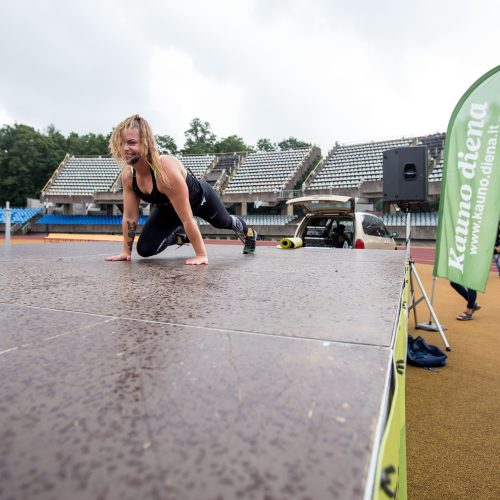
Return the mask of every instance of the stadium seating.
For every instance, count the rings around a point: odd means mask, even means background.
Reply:
[[[439,133],[431,135],[420,137],[417,143],[427,146],[430,163],[429,167],[430,173],[428,179],[429,182],[440,182],[442,179],[443,167],[444,147],[445,133]]]
[[[38,220],[36,224],[71,225],[121,225],[122,221],[122,216],[88,215],[71,215],[47,214]],[[243,217],[249,225],[284,225],[290,222],[298,216],[295,215],[248,215]],[[144,224],[148,218],[147,216],[141,216],[139,220],[140,225]],[[200,225],[209,224],[201,219],[197,218]]]
[[[411,213],[411,225],[414,227],[418,226],[429,227],[436,227],[438,223],[438,212],[418,212],[416,213]],[[384,214],[382,217],[383,221],[386,226],[406,226],[406,214]]]
[[[80,225],[82,224],[95,225],[121,225],[123,217],[119,216],[89,215],[72,215],[46,214],[35,223],[40,224]],[[285,225],[292,222],[298,222],[298,215],[252,214],[241,217],[250,225],[254,226]],[[436,227],[438,222],[438,212],[419,212],[411,214],[412,220],[412,226]],[[406,226],[406,214],[383,214],[382,218],[386,226]],[[21,217],[18,212],[12,223],[24,223],[35,215],[39,214],[42,210],[24,209],[12,209],[19,211],[24,210],[26,213]],[[147,216],[141,216],[139,220],[140,225],[144,224],[148,218]],[[4,223],[4,210],[0,210],[0,223]],[[209,224],[202,219],[197,218],[199,224],[204,225]]]
[[[186,168],[189,172],[190,170],[194,176],[200,179],[204,176],[207,171],[213,164],[216,158],[214,155],[178,155],[177,157]]]
[[[43,209],[19,208],[11,208],[11,224],[24,224],[34,217],[42,213]],[[6,212],[4,208],[0,208],[0,225],[5,223]]]
[[[427,146],[428,152],[430,157],[436,159],[442,156],[442,154],[444,147],[445,133],[437,133],[427,136],[423,136],[418,138],[418,144]]]
[[[72,196],[92,196],[95,192],[102,191],[106,192],[111,190],[120,172],[120,167],[111,157],[69,156],[65,162],[48,185],[44,193],[47,196],[61,195]],[[196,177],[201,178],[214,161],[216,156],[210,155],[179,156],[179,158],[185,166],[191,170]]]
[[[411,139],[401,139],[389,141],[368,143],[352,145],[341,145],[334,149],[332,154],[325,161],[307,189],[310,190],[319,190],[345,188],[356,188],[362,181],[381,180],[383,174],[382,170],[383,156],[383,152],[392,148],[411,145]]]
[[[224,191],[224,194],[280,191],[286,187],[286,183],[290,180],[310,153],[310,149],[301,149],[276,152],[263,152],[261,151],[250,153],[235,174]]]
[[[247,215],[242,217],[248,225],[253,226],[283,226],[293,221],[297,218],[297,215],[283,215],[261,214],[256,215]],[[208,225],[208,223],[202,219],[197,218],[199,225]]]
[[[38,220],[36,224],[53,224],[68,225],[72,224],[79,225],[83,224],[94,225],[120,225],[123,217],[119,216],[89,215],[71,215],[47,214]],[[254,226],[265,225],[284,225],[296,220],[298,215],[253,214],[241,217],[250,225]],[[437,226],[438,218],[438,212],[420,212],[416,213],[412,213],[412,226],[418,226],[433,227]],[[382,218],[386,226],[406,226],[406,214],[383,214]],[[26,213],[21,220],[20,216],[11,222],[15,223],[23,223],[30,219]],[[148,216],[141,216],[139,220],[139,224],[144,224],[147,220]],[[4,219],[3,210],[0,210],[0,223],[4,223]],[[209,224],[202,219],[197,218],[199,225]],[[31,209],[17,209],[17,210],[30,210],[30,214],[36,212]],[[38,210],[34,215],[36,215],[42,211]]]
[[[275,213],[284,212],[284,200],[290,197],[345,188],[355,191],[365,181],[381,181],[383,176],[383,151],[399,147],[408,147],[421,144],[427,146],[429,159],[429,182],[440,182],[442,178],[445,134],[439,134],[349,145],[336,145],[312,175],[304,190],[293,192],[299,182],[304,182],[302,176],[311,165],[311,149],[301,149],[284,151],[190,155],[178,155],[179,160],[198,178],[208,180],[219,192],[223,189],[222,200],[233,210],[239,212],[238,204],[248,203],[249,196],[253,196],[256,200],[263,199],[265,203],[263,211],[274,203],[274,207],[268,210]],[[121,232],[121,215],[112,216],[100,215],[110,212],[111,206],[121,204],[119,176],[120,168],[111,157],[67,156],[46,186],[41,198],[63,206],[56,207],[58,214],[46,215],[36,223],[48,225],[113,225],[111,232]],[[272,233],[260,232],[267,236],[279,234],[277,227],[299,222],[298,215],[275,215],[258,213],[242,217],[252,226],[267,226]],[[412,213],[412,226],[430,227],[433,231],[437,225],[438,213]],[[96,207],[93,214],[89,210],[87,215],[60,215],[60,213],[71,213],[67,206],[78,203]],[[404,214],[386,214],[382,217],[388,227],[402,227],[406,225]],[[380,184],[368,185],[370,201],[376,199]],[[19,220],[13,208],[12,223],[16,224]],[[148,216],[142,216],[139,223],[144,225]],[[199,219],[199,224],[206,227],[206,222]],[[85,213],[79,207],[74,213]],[[439,184],[432,193],[439,193]],[[74,199],[79,195],[89,199]],[[0,224],[4,213],[0,210]],[[270,204],[267,198],[275,200]],[[28,221],[33,216],[26,215]],[[110,194],[103,197],[102,192]],[[85,229],[81,226],[77,231]]]
[[[44,192],[46,196],[56,195],[93,196],[96,191],[110,191],[120,172],[120,168],[114,160],[110,157],[70,156],[60,169],[46,188]]]
[[[444,134],[434,134],[434,135],[412,138],[408,138],[379,142],[375,142],[351,145],[343,145],[337,146],[319,169],[313,180],[307,188],[309,190],[319,190],[345,188],[357,188],[362,181],[380,181],[383,177],[383,151],[399,147],[408,147],[414,145],[427,145],[429,158],[435,164],[429,176],[429,182],[441,181],[442,173],[442,154],[444,142]]]
[[[225,155],[218,158],[217,161],[216,168],[220,170],[225,170],[229,175],[234,170],[240,161],[242,155],[235,154],[229,155]]]
[[[72,215],[50,214],[46,214],[35,223],[38,224],[47,224],[70,225],[121,225],[122,221],[122,216],[91,215]],[[146,215],[139,218],[139,224],[144,224],[147,219]]]

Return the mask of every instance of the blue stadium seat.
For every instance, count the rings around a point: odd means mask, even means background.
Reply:
[[[24,224],[34,217],[42,213],[43,209],[21,208],[11,208],[11,224]],[[0,224],[5,224],[5,209],[1,208],[0,211]]]
[[[71,215],[47,214],[37,221],[37,224],[66,225],[122,225],[122,216],[92,215]],[[139,225],[143,225],[147,220],[148,216],[140,216],[139,221]]]

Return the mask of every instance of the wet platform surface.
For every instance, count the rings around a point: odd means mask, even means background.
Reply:
[[[117,244],[72,243],[0,247],[0,311],[0,499],[265,499],[362,498],[390,359],[390,342],[403,280],[404,252],[309,249],[286,251],[260,246],[254,256],[243,256],[238,246],[208,246],[210,266],[183,266],[183,261],[192,254],[191,248],[169,249],[158,257],[127,262],[105,262],[103,257],[117,252]]]

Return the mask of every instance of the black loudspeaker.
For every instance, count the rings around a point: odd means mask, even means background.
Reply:
[[[401,147],[388,150],[383,153],[383,201],[426,201],[428,193],[427,150],[427,146],[416,146],[414,147]]]

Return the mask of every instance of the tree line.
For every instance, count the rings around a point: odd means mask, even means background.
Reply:
[[[24,206],[27,198],[39,198],[41,191],[55,169],[68,153],[72,155],[109,155],[108,145],[111,132],[106,135],[90,133],[82,135],[72,132],[65,137],[53,124],[41,132],[28,125],[22,124],[14,125],[4,125],[0,130],[0,206],[5,206],[5,201],[10,201],[11,206],[18,207]],[[194,118],[184,133],[185,141],[183,148],[178,148],[174,139],[168,135],[156,135],[157,144],[161,154],[218,154],[234,152],[267,151],[280,151],[312,146],[308,143],[289,136],[276,144],[267,138],[258,139],[256,146],[247,145],[242,138],[236,135],[219,138],[213,132],[209,123],[198,118]]]

